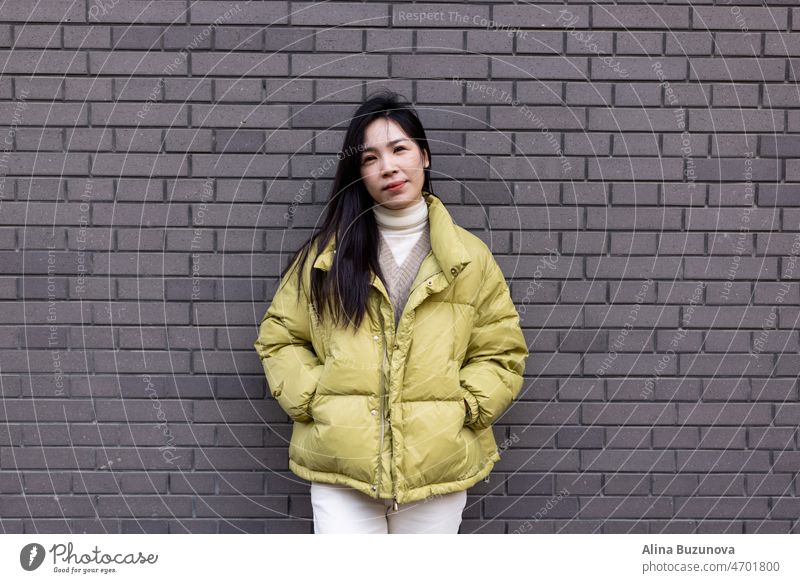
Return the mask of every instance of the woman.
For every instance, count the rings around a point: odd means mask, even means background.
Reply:
[[[500,457],[491,427],[520,392],[528,350],[504,276],[487,246],[479,238],[454,223],[441,201],[431,192],[429,147],[421,124],[412,108],[390,91],[375,95],[358,108],[347,130],[326,213],[319,228],[290,261],[276,293],[261,323],[255,347],[263,364],[271,394],[294,422],[289,451],[289,469],[310,483],[315,532],[424,532],[457,533],[466,501],[466,489],[487,476]]]

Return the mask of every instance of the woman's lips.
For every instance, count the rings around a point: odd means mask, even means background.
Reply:
[[[405,185],[406,181],[404,181],[394,186],[387,187],[386,190],[393,191],[393,192],[399,190]]]

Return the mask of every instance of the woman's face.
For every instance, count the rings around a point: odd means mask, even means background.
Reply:
[[[428,157],[394,120],[381,118],[373,121],[366,127],[360,167],[362,180],[369,193],[376,203],[390,209],[399,209],[407,207],[420,199],[424,180],[424,170],[429,164]],[[397,183],[402,183],[396,188],[386,188]]]

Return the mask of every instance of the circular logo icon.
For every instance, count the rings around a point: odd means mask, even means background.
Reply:
[[[27,571],[32,571],[38,568],[44,560],[45,556],[45,550],[43,546],[37,543],[30,543],[23,547],[20,553],[20,563],[23,569]]]

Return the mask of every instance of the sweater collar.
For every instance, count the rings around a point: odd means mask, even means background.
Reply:
[[[399,209],[393,209],[373,203],[372,209],[379,228],[390,231],[398,232],[417,231],[427,221],[428,209],[423,196],[407,207]]]
[[[459,228],[454,222],[451,216],[439,198],[430,192],[423,190],[422,195],[427,206],[431,246],[432,253],[439,265],[448,283],[472,260],[464,244],[458,231]],[[313,264],[313,268],[329,271],[332,264],[335,251],[335,235],[330,240]]]

